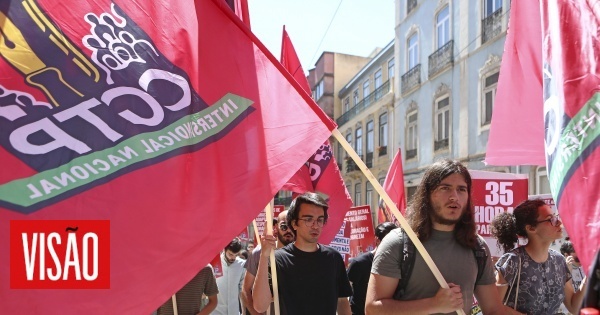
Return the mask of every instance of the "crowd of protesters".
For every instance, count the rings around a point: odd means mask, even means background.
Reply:
[[[239,239],[234,239],[221,253],[222,275],[216,280],[210,265],[203,267],[195,277],[175,295],[180,315],[195,314],[274,314],[277,308],[280,314],[446,314],[462,310],[469,315],[475,298],[483,314],[579,314],[586,290],[593,306],[597,308],[599,284],[587,291],[586,277],[571,243],[565,241],[559,254],[549,246],[563,236],[562,221],[542,199],[527,200],[515,208],[513,212],[499,214],[492,223],[493,235],[504,252],[502,256],[493,258],[486,243],[477,233],[471,196],[472,180],[466,167],[459,162],[446,159],[436,162],[427,169],[407,210],[408,224],[430,257],[423,257],[406,231],[388,222],[375,227],[375,249],[352,259],[347,269],[341,254],[331,247],[319,243],[319,237],[328,217],[328,203],[317,193],[306,193],[295,198],[288,210],[280,214],[273,222],[273,235],[262,235],[259,246],[243,250]],[[449,287],[442,287],[427,264],[427,260],[433,260]],[[173,314],[174,298],[164,303],[157,314]],[[271,274],[270,255],[275,252],[276,278]],[[278,304],[273,303],[273,289],[277,288]],[[526,245],[516,247],[519,237],[526,240]]]

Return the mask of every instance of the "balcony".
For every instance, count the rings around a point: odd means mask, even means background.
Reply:
[[[371,168],[373,165],[373,152],[369,152],[365,154],[367,155],[366,156],[365,163],[368,168]]]
[[[382,156],[387,154],[387,146],[382,146],[378,147],[378,156]]]
[[[418,0],[408,0],[407,3],[407,15],[409,14],[416,8]]]
[[[336,123],[341,126],[363,111],[376,101],[380,99],[390,91],[390,84],[389,79],[373,92],[368,95],[342,115],[336,119]]]
[[[283,205],[287,207],[289,207],[293,199],[291,198],[293,197],[277,197],[279,198],[274,198],[274,204],[277,205]]]
[[[429,56],[429,61],[428,74],[429,78],[439,73],[445,69],[449,66],[453,64],[454,59],[453,58],[453,40],[450,40],[445,44]]]
[[[412,90],[421,83],[421,66],[422,65],[418,64],[411,69],[403,75],[402,74],[401,81],[401,93],[404,94]]]
[[[409,159],[415,158],[417,155],[417,149],[407,149],[406,152],[406,157],[407,161]]]
[[[502,8],[500,8],[489,15],[482,20],[482,44],[486,42],[500,34],[502,30]]]
[[[356,164],[352,159],[348,159],[347,161],[346,159],[346,173],[348,173],[359,170],[359,168]]]
[[[443,149],[448,148],[449,144],[449,138],[445,138],[447,139],[444,139],[437,141],[434,142],[434,151],[437,151]]]

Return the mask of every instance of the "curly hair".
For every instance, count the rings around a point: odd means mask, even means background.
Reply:
[[[465,211],[456,225],[454,230],[454,234],[457,242],[463,246],[470,248],[475,248],[477,244],[476,224],[474,218],[474,209],[471,197],[472,182],[471,177],[466,167],[460,162],[447,159],[443,159],[435,163],[428,168],[423,177],[407,210],[408,220],[411,227],[422,242],[427,241],[431,236],[433,225],[431,214],[434,211],[431,202],[431,195],[441,182],[447,177],[454,174],[460,174],[466,182],[469,196]]]
[[[537,227],[538,209],[546,204],[542,199],[531,199],[523,202],[516,207],[512,213],[502,213],[496,216],[492,223],[492,235],[497,239],[498,247],[503,249],[504,253],[513,249],[518,240],[518,236],[526,238],[528,237],[526,229],[527,225]]]

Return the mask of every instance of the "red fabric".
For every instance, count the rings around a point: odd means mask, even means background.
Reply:
[[[509,25],[503,55],[489,135],[485,163],[492,165],[545,165],[543,108],[541,47],[542,43],[539,1],[515,1],[511,3]]]
[[[327,140],[321,147],[288,181],[284,186],[283,189],[295,192],[301,194],[308,191],[319,192],[324,194],[329,198],[328,221],[321,234],[319,240],[320,243],[329,244],[338,232],[341,226],[347,211],[352,205],[352,201],[344,183],[341,173],[335,160],[329,140]],[[281,64],[292,74],[298,83],[309,95],[311,90],[307,79],[302,68],[301,64],[284,26],[282,38]]]
[[[176,1],[164,0],[141,0],[137,1],[118,1],[115,5],[128,20],[127,27],[136,29],[135,36],[147,35],[150,39],[136,45],[136,51],[150,57],[143,62],[135,61],[127,64],[122,76],[113,75],[113,81],[124,80],[137,90],[140,73],[126,71],[130,67],[162,66],[168,72],[182,69],[194,94],[193,105],[180,110],[191,116],[200,109],[195,105],[204,100],[208,106],[219,106],[218,100],[231,92],[253,102],[228,128],[192,149],[187,147],[163,158],[105,178],[60,200],[50,200],[48,205],[27,215],[0,205],[0,292],[3,314],[149,314],[167,300],[228,244],[265,206],[283,185],[329,137],[335,125],[306,94],[261,43],[221,0]],[[110,220],[111,288],[104,290],[12,290],[7,286],[10,274],[9,253],[9,220],[53,220]],[[101,0],[68,2],[56,0],[38,0],[41,11],[86,59],[91,59],[91,46],[84,46],[81,39],[90,33],[90,26],[84,19],[87,13],[111,14],[111,0]],[[37,173],[5,148],[0,146],[0,186]],[[43,93],[26,84],[25,77],[1,58],[1,86],[33,95],[40,101],[48,102]],[[97,111],[130,110],[149,117],[148,104],[141,108],[132,106],[141,98],[120,99],[119,108],[98,104]],[[104,136],[88,124],[86,128],[78,128],[76,136],[88,142]],[[67,108],[69,103],[58,107],[39,107],[28,119],[50,116]],[[40,36],[33,41],[37,50],[45,43],[47,53],[61,50]],[[13,121],[0,117],[0,139],[6,139]],[[103,69],[96,67],[102,77],[96,84],[84,87],[90,90],[110,84]],[[71,75],[70,71],[80,71],[78,65],[65,62],[63,76]],[[0,9],[16,10],[22,6],[20,1],[11,1]],[[140,126],[128,123],[119,131],[143,130]],[[38,27],[33,23],[21,31],[35,32]],[[125,120],[107,122],[116,129]],[[153,64],[163,55],[165,64]],[[65,151],[64,157],[67,164],[71,153]],[[174,111],[164,108],[165,116]],[[119,24],[123,21],[118,17],[114,20]],[[162,82],[153,88],[162,88]],[[30,104],[21,107],[29,110]]]
[[[401,150],[398,151],[391,164],[385,179],[383,186],[384,189],[401,213],[404,215],[406,210],[406,201],[404,183],[404,177],[403,172]],[[388,222],[392,222],[399,226],[399,222],[383,202],[380,202],[380,215],[385,212],[385,220],[379,219],[379,223]]]
[[[586,0],[564,1],[551,1],[543,0],[542,5],[542,27],[544,43],[543,58],[547,83],[544,90],[545,102],[546,142],[547,165],[552,193],[563,223],[572,241],[584,268],[587,272],[599,248],[600,232],[600,165],[600,143],[598,119],[600,112],[598,107],[600,84],[600,39],[597,31],[600,26],[600,15],[597,3],[592,4]]]
[[[234,1],[235,9],[235,13],[244,23],[249,28],[251,28],[250,21],[248,5],[248,0],[236,0]]]

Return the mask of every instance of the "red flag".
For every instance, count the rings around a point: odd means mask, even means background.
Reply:
[[[546,155],[551,190],[563,223],[572,241],[585,270],[589,268],[599,247],[600,231],[600,166],[600,126],[599,122],[600,112],[599,102],[600,98],[600,41],[597,35],[600,24],[600,17],[597,4],[589,1],[551,1],[543,0],[542,5],[542,13],[544,85],[544,113],[546,133]]]
[[[492,165],[545,165],[543,108],[541,47],[542,45],[539,1],[516,1],[511,3],[509,26],[507,34],[490,129],[485,162]]]
[[[384,182],[383,187],[386,192],[395,204],[398,209],[404,214],[406,209],[406,200],[404,186],[404,179],[402,163],[401,150],[399,149],[392,162],[389,169]],[[379,216],[384,211],[386,220],[382,221],[381,216],[378,221],[381,223],[388,221],[393,223],[399,226],[399,223],[395,217],[384,204],[380,202]]]
[[[282,188],[299,194],[309,191],[316,191],[325,194],[328,198],[329,209],[328,210],[328,223],[324,228],[320,236],[319,241],[324,244],[329,244],[337,234],[341,226],[347,211],[352,205],[352,200],[347,190],[337,164],[335,161],[329,140],[327,140],[307,162],[289,180]],[[282,40],[281,63],[294,77],[299,84],[310,95],[310,87],[303,70],[301,64],[284,26]]]
[[[33,314],[43,309],[48,314],[149,314],[187,282],[218,253],[263,209],[294,171],[301,167],[336,127],[222,0],[178,1],[157,0],[121,1],[117,4],[109,0],[79,1],[38,0],[4,2],[0,9],[3,46],[1,50],[0,161],[0,290],[3,314]],[[83,250],[53,259],[46,243],[38,242],[36,254],[31,249],[36,230],[26,235],[27,245],[22,242],[19,228],[34,220],[65,220],[82,224],[91,219],[109,225],[110,235],[98,233],[99,243],[110,245],[110,287],[106,289],[13,289],[8,281],[24,279],[27,275],[10,271],[24,265],[36,279],[51,286],[48,274],[40,280],[40,249],[45,247],[45,267],[54,273],[77,255],[93,261],[95,256],[83,256]],[[58,232],[87,237],[93,246],[93,234],[80,235],[82,227],[67,225]],[[74,267],[62,269],[70,281],[77,281]],[[61,244],[53,243],[59,254],[69,242],[63,238]]]
[[[250,22],[248,3],[248,0],[234,0],[234,9],[235,13],[244,23],[249,28],[251,27]]]

